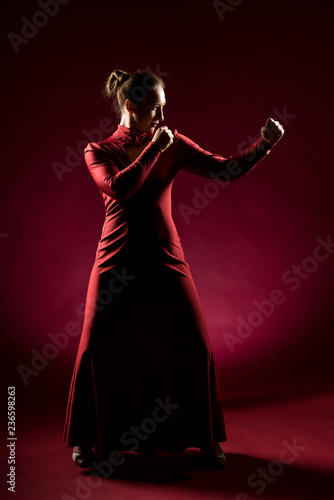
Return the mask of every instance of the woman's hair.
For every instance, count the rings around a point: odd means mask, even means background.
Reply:
[[[134,73],[130,73],[117,69],[115,69],[109,76],[106,81],[103,93],[105,98],[113,98],[115,109],[120,113],[122,113],[125,101],[129,98],[135,106],[146,97],[148,91],[156,88],[160,86],[164,88],[166,83],[158,76],[141,69],[136,70]]]

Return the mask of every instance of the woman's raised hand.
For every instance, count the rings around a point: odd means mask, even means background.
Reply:
[[[160,148],[163,151],[169,147],[173,142],[174,136],[172,132],[167,126],[163,126],[163,127],[158,128],[151,142],[155,142]]]
[[[272,119],[273,118],[268,118],[265,126],[261,128],[261,134],[262,138],[266,140],[268,142],[273,145],[279,141],[282,137],[284,134],[284,130],[282,126],[279,122]]]

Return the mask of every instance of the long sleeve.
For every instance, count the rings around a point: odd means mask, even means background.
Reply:
[[[178,168],[207,178],[212,178],[216,180],[231,182],[237,180],[251,170],[263,158],[268,154],[273,146],[261,138],[257,140],[250,146],[238,153],[226,158],[218,154],[214,154],[204,149],[184,135],[180,134],[175,130],[175,136],[179,145],[178,154]]]
[[[119,165],[119,161],[108,143],[89,143],[85,149],[85,160],[88,168],[96,184],[101,191],[111,197],[119,201],[125,200],[129,198],[138,191],[146,179],[161,153],[160,147],[154,142],[150,142],[138,157],[128,166],[120,170]]]

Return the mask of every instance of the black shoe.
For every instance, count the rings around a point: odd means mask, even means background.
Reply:
[[[94,458],[94,453],[93,449],[88,449],[88,450],[80,454],[76,452],[72,452],[72,458],[73,460],[79,467],[84,468],[90,467],[91,464]]]
[[[205,460],[208,466],[212,468],[223,469],[225,468],[226,461],[226,457],[223,451],[224,450],[207,450],[201,449],[201,454],[205,455]]]

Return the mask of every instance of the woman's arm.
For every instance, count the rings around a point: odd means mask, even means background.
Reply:
[[[89,143],[85,150],[85,160],[88,168],[96,184],[100,190],[109,196],[119,201],[126,200],[136,193],[146,179],[161,153],[160,147],[154,142],[150,142],[133,163],[121,170],[117,164],[117,159],[113,159],[112,151],[107,143],[98,144],[96,143]]]
[[[178,161],[179,168],[197,175],[218,180],[230,182],[237,180],[251,170],[260,160],[264,158],[283,135],[284,131],[282,127],[271,119],[268,119],[265,127],[261,128],[261,137],[250,146],[244,149],[240,152],[229,157],[224,157],[218,154],[213,154],[198,145],[187,137],[179,133],[175,129],[175,137],[179,148]]]

